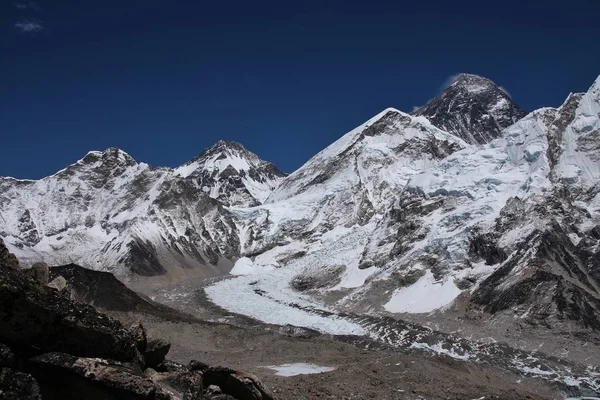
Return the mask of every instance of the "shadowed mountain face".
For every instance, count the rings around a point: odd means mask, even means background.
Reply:
[[[423,116],[429,119],[434,126],[453,134],[471,144],[485,144],[500,136],[502,129],[506,128],[525,116],[526,112],[513,102],[507,94],[490,80],[474,75],[462,74],[441,94],[424,106],[412,113],[416,116]]]

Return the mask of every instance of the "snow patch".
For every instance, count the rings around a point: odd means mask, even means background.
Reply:
[[[230,272],[231,275],[250,275],[262,273],[270,271],[274,269],[274,267],[270,265],[258,265],[254,264],[252,260],[246,257],[242,257],[236,262],[234,266]]]
[[[289,377],[298,375],[315,374],[334,371],[337,368],[333,367],[329,367],[321,366],[315,364],[303,363],[295,363],[291,364],[284,364],[277,366],[267,366],[265,367],[276,371],[276,375],[280,376]]]
[[[433,274],[428,270],[425,275],[412,285],[396,290],[389,301],[383,306],[387,311],[397,313],[425,313],[430,312],[448,305],[462,292],[457,288],[450,277],[440,282],[435,281]]]

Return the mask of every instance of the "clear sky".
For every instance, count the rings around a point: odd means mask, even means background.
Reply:
[[[22,1],[0,0],[0,175],[40,179],[81,158],[87,151],[118,147],[152,166],[177,166],[220,139],[236,140],[289,173],[352,128],[389,106],[409,112],[436,95],[447,78],[463,71],[488,77],[507,90],[525,110],[560,105],[570,92],[585,91],[600,73],[600,0],[544,1],[410,1],[307,1],[86,0],[78,1],[56,0]]]

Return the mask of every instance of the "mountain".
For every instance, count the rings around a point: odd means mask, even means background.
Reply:
[[[424,118],[411,116],[390,107],[348,133],[314,157],[292,174],[285,178],[266,200],[264,205],[247,210],[231,210],[240,224],[241,256],[254,255],[277,246],[275,250],[281,254],[267,262],[269,266],[279,266],[287,263],[286,246],[293,242],[292,253],[296,254],[297,247],[315,250],[326,233],[338,229],[360,230],[361,235],[371,229],[373,222],[385,214],[411,175],[431,166],[450,154],[465,147],[465,142],[433,126]]]
[[[501,130],[513,124],[525,116],[526,112],[513,102],[505,92],[488,79],[473,74],[460,74],[456,80],[437,97],[424,106],[413,112],[414,116],[423,116],[430,120],[433,125],[457,136],[470,144],[485,144],[500,136]]]
[[[95,152],[54,175],[35,182],[0,178],[0,235],[26,266],[41,260],[55,265],[72,263],[121,274],[184,276],[191,272],[205,276],[231,274],[237,277],[215,283],[206,290],[212,301],[232,312],[248,315],[268,323],[299,325],[331,333],[362,334],[371,329],[341,315],[403,315],[450,330],[458,320],[474,335],[510,341],[509,332],[540,327],[559,330],[600,345],[591,333],[600,331],[600,244],[600,77],[586,93],[573,94],[558,108],[541,108],[520,118],[515,105],[492,107],[511,100],[491,82],[475,76],[462,76],[435,102],[454,98],[448,121],[465,121],[465,115],[489,115],[468,121],[493,121],[494,133],[479,130],[486,125],[454,125],[469,130],[470,136],[441,128],[436,116],[410,115],[390,107],[353,129],[287,177],[236,143],[220,142],[180,168],[151,168],[117,149]],[[504,329],[490,332],[488,326],[500,326]],[[548,350],[558,352],[559,345]]]
[[[401,315],[422,323],[432,323],[441,330],[467,329],[470,336],[506,341],[533,351],[540,342],[549,353],[563,358],[565,346],[575,352],[586,341],[598,347],[597,332],[600,328],[600,146],[600,76],[586,93],[570,95],[561,107],[538,109],[503,130],[497,138],[484,145],[470,144],[433,126],[424,116],[412,116],[389,108],[341,138],[283,180],[261,207],[231,210],[239,224],[241,257],[231,272],[239,277],[216,283],[206,290],[210,298],[225,309],[271,323],[288,323],[337,334],[369,334],[379,338],[381,332],[341,315]],[[549,337],[549,332],[562,332],[567,336],[561,340]]]
[[[197,187],[212,198],[219,200],[224,206],[236,206],[247,207],[262,204],[272,190],[276,188],[280,180],[286,175],[273,164],[262,160],[255,154],[249,151],[242,145],[236,142],[228,141],[220,141],[213,146],[205,150],[197,157],[176,169],[176,174],[182,177],[191,179]]]
[[[0,178],[0,234],[9,248],[16,254],[25,266],[41,261],[54,265],[78,263],[94,269],[105,270],[124,276],[131,272],[142,276],[167,275],[176,276],[187,273],[218,274],[237,256],[239,243],[235,231],[235,225],[228,211],[218,202],[197,189],[193,183],[168,168],[152,168],[144,163],[139,163],[122,150],[111,148],[101,152],[93,151],[75,163],[51,176],[37,181]]]

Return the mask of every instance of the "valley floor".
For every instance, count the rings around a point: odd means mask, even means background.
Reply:
[[[168,320],[138,313],[111,313],[116,317],[127,323],[140,319],[151,335],[167,338],[172,344],[170,356],[173,360],[186,363],[193,358],[212,364],[222,364],[253,372],[282,399],[483,399],[564,399],[569,395],[560,384],[506,368],[491,361],[471,362],[414,347],[392,346],[384,340],[374,340],[366,336],[333,336],[306,329],[272,325],[229,312],[211,303],[203,290],[208,282],[199,280],[170,288],[153,290],[152,296],[155,300],[194,315],[200,320]],[[296,363],[303,363],[332,368],[329,372],[282,377],[272,367]],[[394,331],[393,327],[380,323],[370,322],[374,330]],[[413,334],[424,343],[432,343],[431,338],[419,336],[422,331]],[[504,356],[514,357],[512,353]]]

